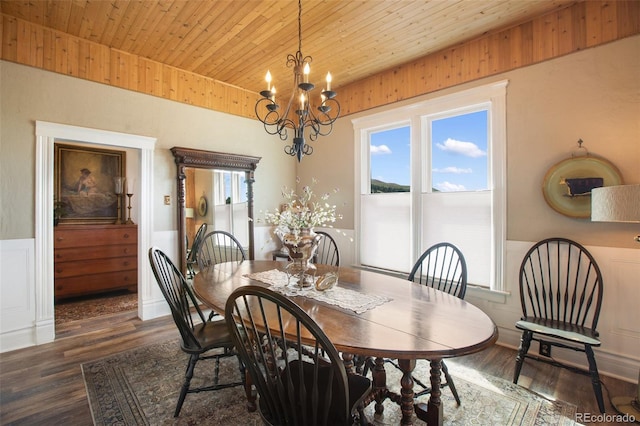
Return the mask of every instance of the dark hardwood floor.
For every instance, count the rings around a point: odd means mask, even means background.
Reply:
[[[137,318],[135,312],[130,311],[69,323],[58,327],[58,338],[54,342],[34,347],[17,350],[0,354],[0,425],[49,425],[53,424],[78,425],[92,425],[92,420],[86,396],[80,365],[85,362],[94,360],[137,347],[179,337],[171,316],[142,322]],[[539,363],[527,363],[523,369],[521,383],[541,394],[574,403],[578,406],[578,412],[599,414],[589,379],[564,370]],[[455,359],[456,361],[475,368],[489,374],[511,380],[515,355],[514,350],[497,345],[480,353]],[[608,413],[614,413],[608,400],[609,395],[635,395],[636,385],[607,377],[601,377],[606,387],[605,394]],[[611,423],[588,423],[593,425]]]

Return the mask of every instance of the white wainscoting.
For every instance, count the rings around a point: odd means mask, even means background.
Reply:
[[[590,246],[586,247],[597,260],[604,277],[604,299],[598,329],[601,335],[602,347],[595,349],[600,373],[636,383],[640,366],[640,316],[635,305],[639,299],[640,288],[640,250]],[[7,351],[46,342],[37,336],[53,334],[53,319],[41,324],[36,322],[36,301],[34,239],[0,241],[0,292],[1,298],[0,351]],[[506,294],[496,298],[484,297],[482,291],[469,290],[466,300],[481,308],[492,318],[499,328],[499,344],[516,348],[519,344],[520,335],[514,326],[521,314],[518,286],[518,268],[522,258],[533,242],[509,241],[506,246]],[[169,314],[168,308],[150,270],[146,247],[139,261],[139,268],[147,268],[151,281],[139,288],[139,312],[145,311],[145,320]],[[337,240],[341,254],[341,265],[351,265],[354,258],[354,244],[349,241],[353,231],[328,229]],[[152,244],[162,249],[173,259],[177,259],[177,232],[173,231],[153,232]],[[279,247],[270,239],[268,227],[256,227],[256,259],[270,259],[270,251]],[[580,365],[584,365],[584,354],[558,350],[553,356]],[[538,347],[532,347],[530,351],[537,351]]]
[[[635,304],[640,300],[640,250],[593,246],[586,246],[597,261],[603,275],[604,295],[598,327],[602,344],[599,348],[594,348],[600,373],[636,383],[640,366],[640,322]],[[518,285],[519,267],[523,257],[534,242],[508,241],[506,247],[506,269],[505,274],[507,294],[501,303],[484,297],[481,292],[468,291],[465,299],[482,309],[494,320],[499,330],[498,344],[514,348],[519,346],[521,333],[515,329],[515,323],[522,315]],[[582,353],[554,348],[554,357],[582,367],[586,367],[586,356]],[[533,344],[530,350],[533,354],[538,352],[537,345]]]
[[[54,339],[50,336],[55,336],[55,317],[44,321],[37,321],[36,307],[37,289],[35,282],[35,239],[20,239],[18,240],[0,240],[0,352],[4,352],[49,342]],[[148,247],[139,251],[145,254],[139,258],[138,265],[140,272],[145,268],[145,273],[139,273],[139,276],[148,277],[148,283],[139,286],[138,297],[138,314],[143,321],[171,314],[169,308],[157,284],[150,268],[147,254]],[[167,253],[173,260],[177,259],[177,231],[153,232],[152,243]]]
[[[33,345],[36,340],[35,324],[36,320],[36,298],[34,258],[34,239],[0,240],[0,352],[11,350]]]

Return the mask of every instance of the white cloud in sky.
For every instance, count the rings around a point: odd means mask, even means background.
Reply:
[[[377,154],[391,154],[392,152],[390,148],[386,145],[382,144],[382,145],[375,146],[377,145],[371,145],[370,148],[370,152],[372,155]]]
[[[443,151],[452,153],[474,158],[486,156],[486,152],[481,150],[477,145],[471,142],[460,141],[453,139],[449,138],[442,144],[437,142],[436,146]]]
[[[437,189],[443,192],[465,191],[467,189],[462,185],[456,184],[447,181],[439,183],[438,183],[434,185],[436,189]]]
[[[436,173],[444,173],[463,174],[468,174],[472,173],[472,169],[470,168],[461,168],[453,166],[443,168],[439,169],[440,168],[434,168],[432,171]]]

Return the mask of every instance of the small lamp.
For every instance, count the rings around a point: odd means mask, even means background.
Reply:
[[[591,194],[592,203],[591,210],[591,220],[599,222],[617,222],[640,223],[640,184],[622,185],[596,188],[592,189]],[[639,374],[637,391],[635,397],[630,397],[620,396],[611,398],[611,403],[618,412],[632,416],[636,419],[640,419],[640,372]],[[640,234],[634,239],[640,243]]]

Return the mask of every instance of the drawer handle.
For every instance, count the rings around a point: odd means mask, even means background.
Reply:
[[[129,238],[129,234],[127,233],[125,233],[124,236],[125,239]]]
[[[56,237],[56,241],[62,241],[65,239],[62,237]]]
[[[125,266],[129,266],[130,263],[128,261],[124,261],[126,262],[123,262],[124,267]]]

